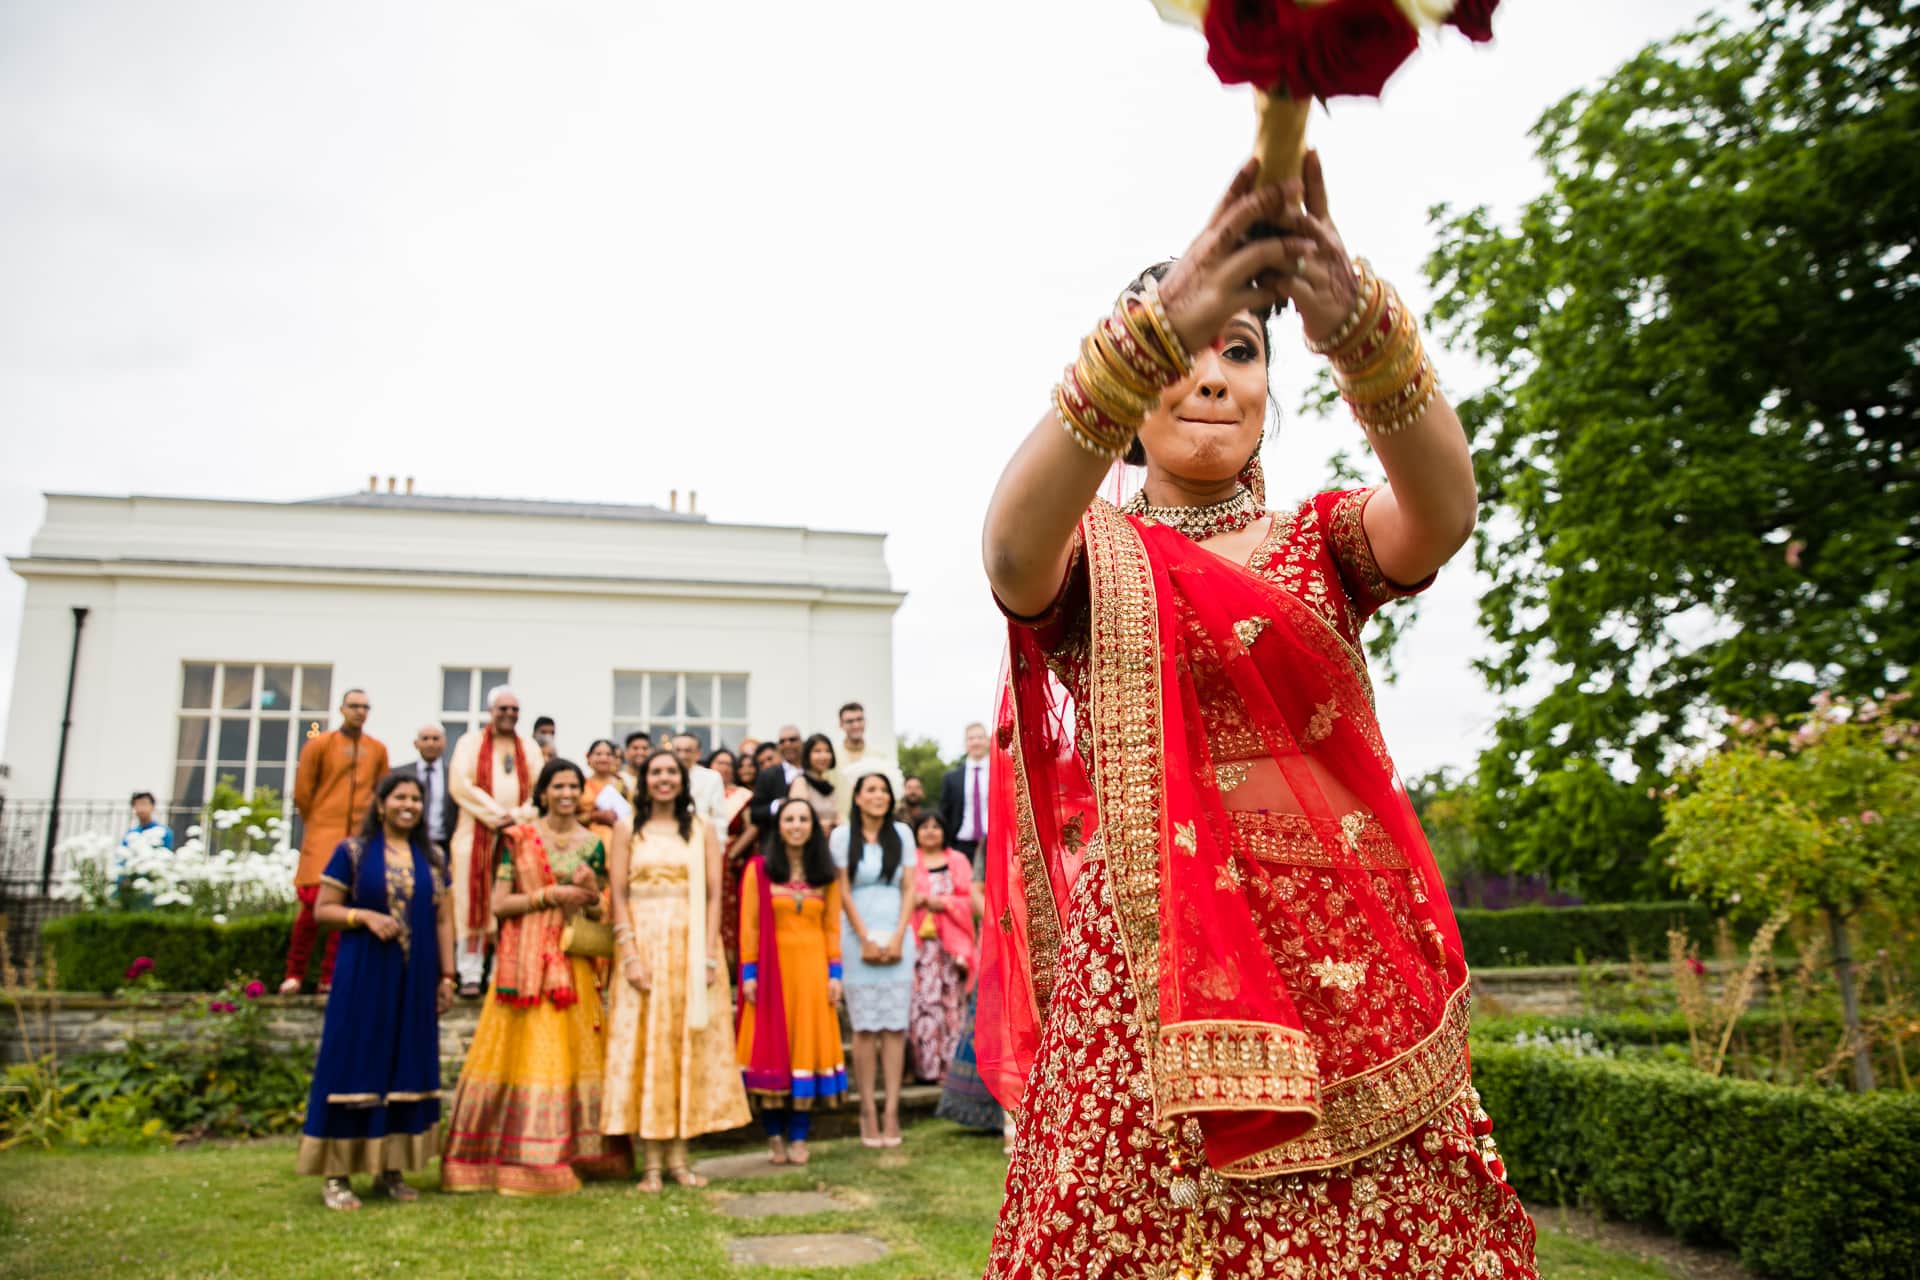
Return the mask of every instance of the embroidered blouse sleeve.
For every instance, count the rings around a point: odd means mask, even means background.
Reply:
[[[1030,630],[1043,649],[1050,654],[1057,654],[1070,646],[1076,633],[1084,630],[1089,607],[1089,580],[1082,532],[1076,527],[1071,543],[1069,562],[1058,593],[1048,608],[1038,615],[1025,616],[1014,613],[995,595],[995,604],[1010,622]]]
[[[353,873],[351,849],[350,841],[341,841],[336,847],[320,877],[322,882],[336,887],[351,896]]]
[[[1363,512],[1378,487],[1323,493],[1315,499],[1326,528],[1328,551],[1355,610],[1356,622],[1363,622],[1388,601],[1421,593],[1434,583],[1437,573],[1411,586],[1391,581],[1380,569],[1364,527]]]

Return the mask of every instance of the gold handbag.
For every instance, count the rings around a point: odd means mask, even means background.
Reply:
[[[563,952],[568,955],[589,958],[605,958],[614,955],[614,936],[610,925],[604,921],[589,920],[583,915],[577,915],[564,927],[561,943]]]

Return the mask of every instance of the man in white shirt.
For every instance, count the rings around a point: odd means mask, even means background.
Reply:
[[[687,772],[689,791],[692,797],[695,811],[712,826],[724,845],[726,823],[725,812],[725,784],[716,771],[699,763],[700,742],[692,733],[679,733],[672,738],[672,751]]]
[[[966,756],[960,767],[945,774],[939,804],[940,814],[947,827],[952,847],[965,854],[978,867],[978,851],[985,841],[988,832],[990,767],[988,734],[984,725],[976,722],[965,729]]]
[[[903,781],[897,761],[869,745],[866,738],[866,715],[863,705],[857,702],[849,702],[840,709],[838,719],[844,738],[838,752],[838,764],[832,777],[835,787],[833,798],[840,819],[845,822],[850,816],[853,796],[859,779],[869,773],[880,772],[889,776],[896,804],[901,796]]]

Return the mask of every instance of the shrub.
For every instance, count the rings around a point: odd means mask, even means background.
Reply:
[[[1687,1067],[1479,1044],[1474,1051],[1474,1080],[1496,1122],[1496,1136],[1510,1179],[1523,1196],[1538,1201],[1585,1203],[1618,1218],[1664,1225],[1684,1239],[1732,1246],[1745,1264],[1769,1276],[1798,1280],[1844,1275],[1857,1280],[1888,1280],[1909,1275],[1920,1250],[1920,1193],[1912,1179],[1914,1153],[1920,1150],[1920,1096],[1887,1093],[1859,1096],[1711,1077]]]
[[[1603,904],[1575,907],[1526,907],[1501,910],[1459,910],[1456,914],[1468,964],[1479,967],[1572,964],[1582,959],[1617,961],[1666,955],[1669,929],[1678,929],[1699,940],[1712,938],[1713,916],[1705,904],[1685,901],[1664,902]]]
[[[273,976],[282,973],[293,916],[288,914],[247,918],[226,923],[169,913],[129,912],[85,912],[49,922],[41,933],[48,956],[64,990],[111,992],[127,984],[128,965],[141,956],[152,958],[151,985],[157,990],[211,992],[224,990],[236,973]],[[325,942],[315,948],[316,959]]]

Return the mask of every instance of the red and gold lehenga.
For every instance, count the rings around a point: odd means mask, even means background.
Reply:
[[[1535,1277],[1533,1225],[1506,1181],[1468,1073],[1468,975],[1444,887],[1379,732],[1358,629],[1375,607],[1401,593],[1377,568],[1360,519],[1371,490],[1324,494],[1273,518],[1270,532],[1245,568],[1204,550],[1171,528],[1096,501],[1077,529],[1067,581],[1045,616],[1014,622],[997,757],[978,1033],[981,1076],[1022,1121],[987,1274],[992,1277]]]

